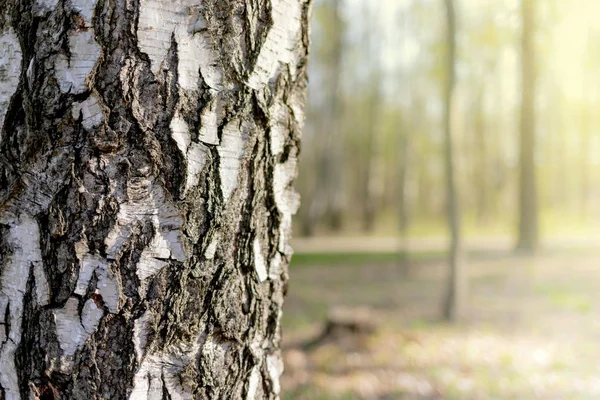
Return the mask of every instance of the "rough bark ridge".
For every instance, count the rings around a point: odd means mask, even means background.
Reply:
[[[0,399],[277,399],[282,366],[279,349],[281,308],[286,285],[291,217],[299,203],[291,185],[295,175],[306,83],[305,65],[308,51],[308,0],[2,0],[0,12]]]

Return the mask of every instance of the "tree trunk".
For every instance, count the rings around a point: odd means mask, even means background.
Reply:
[[[383,73],[381,65],[381,44],[378,38],[377,15],[377,8],[373,9],[365,2],[363,8],[366,21],[364,42],[365,52],[369,57],[370,73],[369,86],[367,90],[368,101],[365,110],[367,121],[367,126],[365,131],[366,141],[364,150],[365,158],[363,179],[361,183],[362,199],[362,230],[366,233],[372,232],[375,228],[377,213],[383,185],[381,181],[383,174],[380,164],[381,160],[381,151],[382,131],[381,127],[382,105],[382,91],[381,84],[383,77]]]
[[[398,187],[397,191],[398,225],[402,241],[405,242],[408,235],[409,223],[408,188],[409,174],[412,160],[409,159],[412,152],[411,133],[414,135],[418,122],[407,123],[408,120],[402,112],[398,119],[398,124],[396,128],[398,135],[398,147],[397,170]],[[400,20],[400,27],[401,36],[399,39],[398,47],[402,53],[406,53],[406,39],[405,37],[408,33],[408,19],[406,15],[402,14]],[[411,98],[411,102],[413,109],[412,115],[420,115],[422,112],[421,100],[415,93]],[[401,84],[411,88],[412,81],[410,76],[401,72]],[[417,116],[414,121],[420,121]]]
[[[450,246],[448,254],[449,260],[449,275],[447,291],[443,309],[444,318],[453,321],[459,318],[463,311],[466,281],[464,266],[461,262],[461,239],[460,216],[458,197],[456,190],[452,127],[451,121],[455,78],[456,34],[456,24],[453,0],[445,0],[447,23],[447,62],[446,69],[447,73],[444,90],[444,103],[443,126],[445,138],[444,142],[446,181],[446,201],[448,224],[450,236]]]
[[[591,68],[594,64],[592,54],[594,54],[592,46],[593,42],[588,32],[586,43],[588,51],[588,55],[583,72],[583,80],[584,100],[582,109],[580,153],[581,161],[581,182],[580,217],[582,221],[586,221],[589,215],[589,206],[591,194],[591,173],[592,167],[591,163],[590,150],[592,135],[592,112],[594,95],[595,81],[592,74]]]
[[[591,166],[590,157],[591,135],[591,108],[589,103],[585,103],[582,113],[581,130],[581,146],[580,155],[581,187],[579,211],[581,220],[586,221],[589,214],[589,203],[591,187],[590,182],[590,175]]]
[[[398,227],[400,234],[399,259],[399,267],[403,277],[409,276],[409,256],[408,239],[409,217],[407,189],[408,176],[410,147],[409,134],[408,130],[405,125],[401,122],[397,129],[399,130],[398,167],[398,188],[397,192],[398,204]]]
[[[521,56],[522,70],[522,98],[520,128],[521,132],[520,139],[520,165],[519,188],[519,221],[517,250],[527,253],[531,253],[535,251],[538,245],[538,223],[537,194],[535,172],[535,100],[536,86],[534,38],[535,26],[535,0],[522,0],[522,52]]]
[[[343,46],[344,24],[341,13],[343,6],[342,0],[332,0],[333,12],[333,34],[331,47],[333,51],[330,68],[330,98],[327,123],[327,131],[325,132],[328,152],[323,155],[327,161],[327,168],[324,172],[325,176],[328,206],[326,212],[328,225],[334,231],[341,231],[343,220],[343,173],[344,169],[343,160],[343,140],[341,127],[342,109],[342,94],[340,89],[342,76]]]
[[[0,399],[277,399],[282,363],[279,349],[281,308],[287,280],[291,216],[299,203],[291,185],[295,175],[305,92],[309,0],[70,0],[5,0],[0,14],[0,231]]]
[[[373,232],[375,228],[377,213],[377,209],[381,198],[382,184],[381,180],[383,173],[381,166],[381,147],[382,135],[380,122],[381,116],[381,73],[378,61],[375,61],[375,65],[371,80],[372,84],[371,93],[369,94],[368,115],[368,124],[365,150],[366,155],[364,180],[362,185],[363,189],[363,203],[362,230],[367,233]]]
[[[410,144],[409,133],[405,125],[398,127],[399,134],[398,165],[398,191],[397,195],[398,201],[398,225],[401,236],[404,238],[408,235],[409,221],[408,196],[408,182],[409,168]]]
[[[381,172],[379,168],[379,146],[380,126],[378,125],[380,110],[380,99],[379,88],[375,87],[371,90],[375,93],[370,95],[369,114],[369,124],[367,134],[365,150],[367,156],[366,158],[364,180],[363,185],[363,203],[362,230],[367,233],[374,232],[377,213],[377,205],[380,186],[378,179]],[[378,86],[380,82],[376,77],[374,85]]]
[[[306,236],[313,236],[316,227],[326,227],[335,232],[339,232],[343,228],[344,198],[343,182],[344,168],[344,151],[342,125],[343,100],[341,90],[343,66],[344,40],[345,25],[342,15],[344,7],[344,0],[332,0],[322,3],[320,7],[326,11],[327,35],[321,44],[327,51],[322,51],[321,68],[325,78],[321,90],[324,94],[322,104],[311,103],[313,114],[309,119],[317,130],[314,139],[317,145],[310,152],[316,156],[314,162],[305,164],[311,166],[311,177],[314,181],[314,187],[311,192],[304,191],[308,199],[301,211],[303,216],[302,227],[302,234]]]
[[[562,92],[555,82],[550,88],[548,97],[553,100],[550,104],[549,111],[545,114],[552,138],[550,149],[552,153],[552,182],[550,197],[554,209],[561,210],[568,210],[571,205],[569,195],[571,191],[569,188],[569,177],[567,136],[564,112],[568,108]]]
[[[487,134],[484,105],[484,100],[485,84],[480,84],[475,97],[474,134],[474,145],[475,157],[474,168],[476,220],[479,225],[483,225],[487,222],[489,201],[490,197],[488,193],[489,179],[490,174],[487,169],[488,158],[487,143]]]

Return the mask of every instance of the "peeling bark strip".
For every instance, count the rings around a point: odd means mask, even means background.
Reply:
[[[295,176],[306,83],[309,0],[4,0],[0,9],[0,399],[278,399],[279,377],[283,369],[279,350],[281,309],[287,280],[291,218],[300,201],[291,186]]]

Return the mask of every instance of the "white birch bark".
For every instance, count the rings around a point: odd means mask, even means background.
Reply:
[[[288,244],[292,215],[298,207],[298,197],[291,186],[295,176],[305,94],[310,0],[3,0],[0,12],[0,399],[278,399],[281,368],[279,323],[291,250]]]

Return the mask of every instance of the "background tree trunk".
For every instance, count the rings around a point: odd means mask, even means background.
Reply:
[[[489,178],[490,174],[487,167],[489,157],[487,140],[488,132],[485,117],[484,102],[485,84],[480,84],[476,91],[474,110],[474,149],[475,154],[474,167],[474,181],[476,189],[475,192],[475,210],[477,223],[482,226],[486,224],[489,211],[490,197],[488,193]]]
[[[327,193],[327,208],[326,212],[328,225],[334,231],[338,231],[342,228],[343,214],[343,162],[342,129],[341,125],[343,108],[341,90],[343,51],[343,38],[345,30],[342,14],[343,4],[342,0],[332,0],[333,20],[332,55],[329,81],[331,85],[330,91],[331,97],[328,113],[329,117],[326,123],[327,130],[324,132],[327,143],[327,154],[322,154],[326,158],[327,168],[324,172],[326,179],[326,185],[324,189]]]
[[[362,230],[367,233],[372,232],[375,228],[377,209],[381,186],[380,181],[382,172],[380,167],[380,152],[379,148],[381,139],[380,117],[380,92],[379,85],[381,84],[378,72],[372,80],[373,84],[372,93],[370,93],[368,110],[369,120],[368,131],[365,149],[366,155],[365,169],[363,185],[363,203]]]
[[[590,180],[591,170],[592,169],[590,160],[591,132],[591,111],[589,107],[585,107],[582,111],[580,153],[581,189],[579,210],[580,208],[580,218],[585,221],[589,214],[589,203],[591,188]]]
[[[591,183],[592,171],[591,154],[593,122],[593,117],[592,110],[596,96],[595,89],[596,80],[594,78],[595,71],[594,69],[595,65],[593,56],[594,52],[592,39],[588,32],[586,43],[588,54],[583,70],[583,103],[581,119],[581,140],[580,144],[581,148],[580,152],[581,162],[580,168],[581,172],[581,184],[580,203],[579,207],[580,211],[580,217],[584,222],[589,217],[589,213],[591,193]]]
[[[290,187],[295,176],[306,83],[307,29],[310,0],[116,0],[28,1],[6,0],[0,12],[0,176],[0,399],[277,399],[282,368],[279,323],[291,251],[288,245],[292,213],[297,209],[298,197]]]
[[[443,124],[445,140],[444,144],[446,179],[446,201],[448,224],[450,236],[450,246],[448,254],[449,260],[449,274],[448,285],[443,312],[445,318],[449,320],[455,320],[461,315],[466,288],[466,278],[461,261],[461,247],[460,214],[458,196],[456,192],[455,171],[453,148],[452,123],[451,123],[455,77],[456,39],[456,27],[455,12],[453,0],[445,0],[447,23],[447,73],[444,91],[444,107]]]
[[[322,86],[319,90],[324,100],[311,102],[312,107],[309,111],[309,116],[314,125],[314,141],[318,144],[311,150],[314,160],[309,171],[302,176],[309,174],[314,181],[312,192],[305,201],[302,213],[302,233],[306,236],[313,236],[316,227],[326,227],[335,232],[340,231],[343,225],[344,209],[344,146],[342,122],[344,102],[342,91],[343,67],[345,24],[343,16],[344,0],[333,0],[322,3],[321,7],[326,11],[322,19],[327,24],[326,39],[321,48],[316,49],[316,53],[321,52],[323,60],[322,71],[316,67],[316,71],[322,72],[323,77]]]
[[[382,127],[382,86],[383,73],[381,63],[381,52],[382,44],[365,33],[362,43],[369,57],[372,68],[369,74],[369,83],[368,94],[364,94],[368,100],[365,110],[367,121],[364,149],[365,159],[361,185],[362,199],[362,232],[371,233],[375,228],[377,213],[381,200],[383,171],[381,163]],[[377,31],[377,14],[367,7],[365,2],[364,11],[366,23],[366,32]]]
[[[409,134],[410,133],[406,126],[401,122],[397,129],[399,137],[398,156],[398,192],[397,196],[398,202],[398,227],[400,235],[399,258],[399,268],[403,276],[407,277],[409,274],[409,261],[408,254],[409,250],[408,246],[409,222],[408,193],[407,187],[408,177],[410,147]]]
[[[538,220],[537,197],[535,170],[535,104],[536,82],[534,41],[535,23],[535,0],[522,0],[522,51],[521,56],[522,78],[522,98],[520,127],[521,131],[520,142],[519,209],[519,222],[517,250],[525,252],[534,252],[538,245]]]

